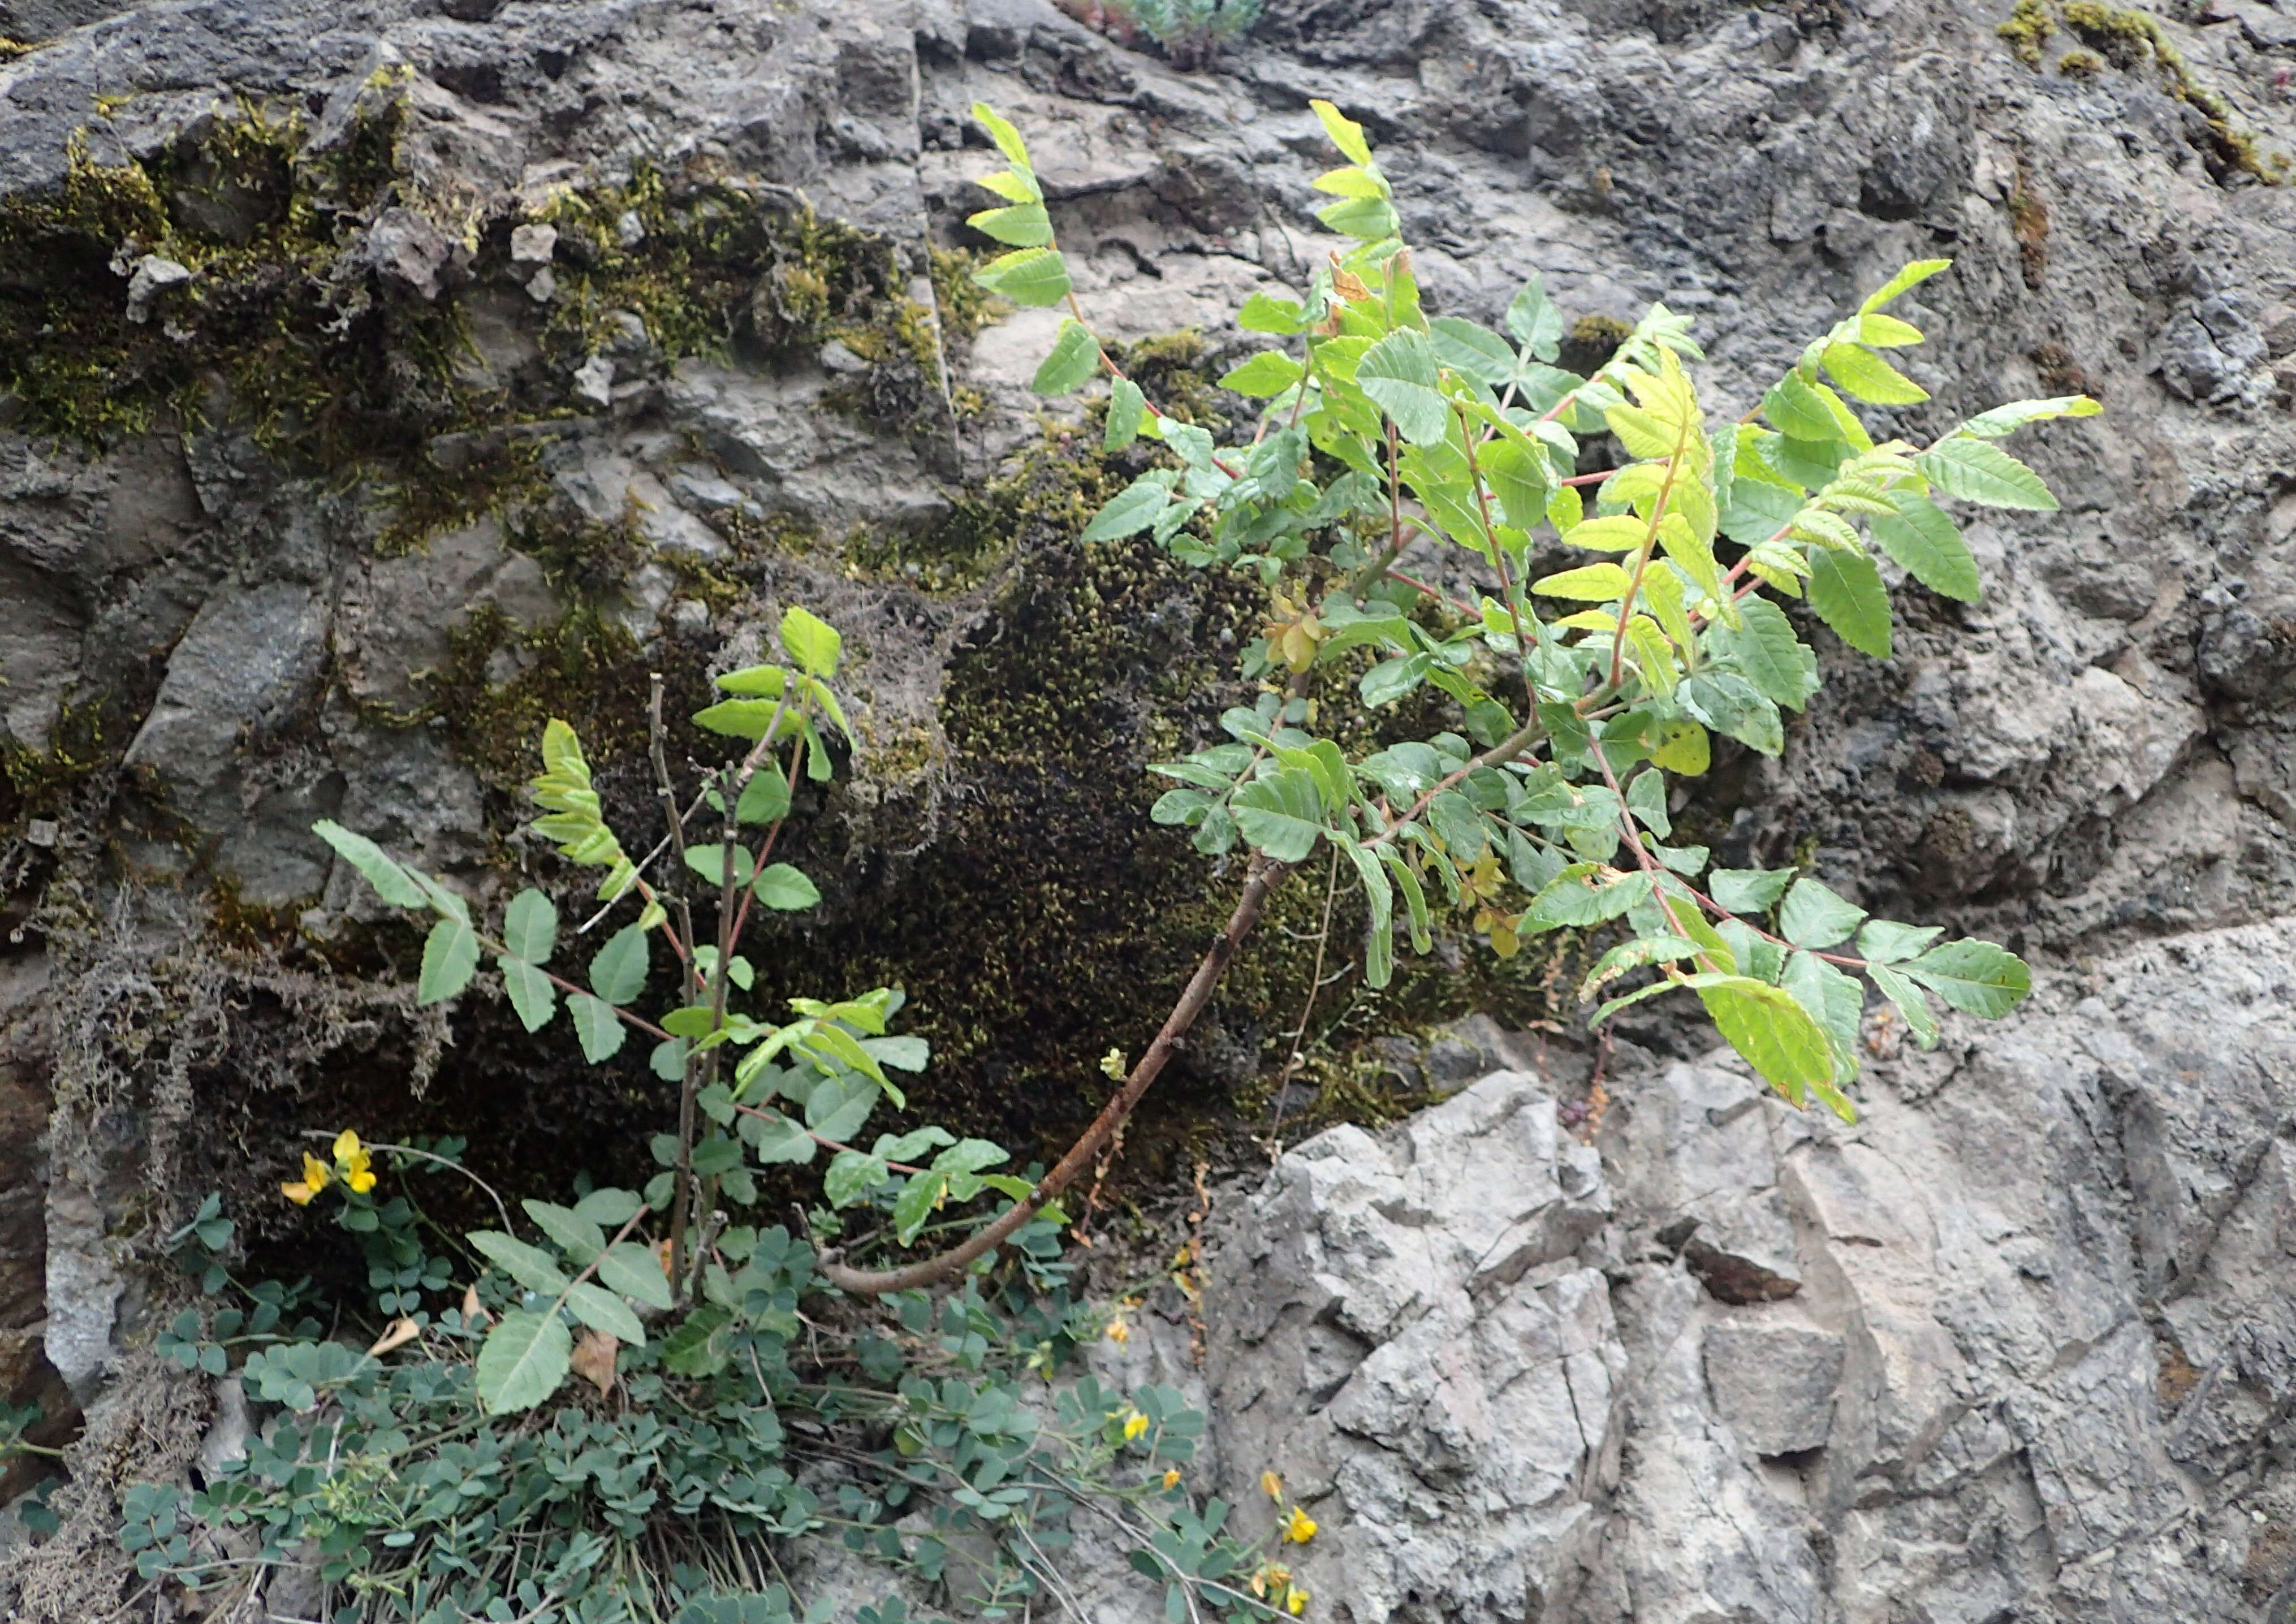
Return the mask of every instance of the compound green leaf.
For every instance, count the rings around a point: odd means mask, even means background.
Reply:
[[[472,1247],[526,1290],[546,1295],[554,1295],[565,1290],[569,1277],[560,1270],[554,1259],[540,1249],[496,1231],[484,1230],[469,1233],[467,1238]]]
[[[1431,345],[1439,364],[1458,373],[1496,388],[1507,382],[1517,370],[1516,350],[1497,334],[1478,324],[1456,317],[1438,317],[1430,322]]]
[[[1710,768],[1711,759],[1710,739],[1706,728],[1696,722],[1685,719],[1666,724],[1650,759],[1654,766],[1685,776],[1701,776]]]
[[[1277,861],[1298,863],[1308,857],[1324,831],[1322,798],[1314,775],[1300,768],[1285,767],[1271,776],[1243,785],[1232,800],[1233,814],[1245,841]]]
[[[1943,932],[1940,927],[1916,927],[1879,919],[1867,922],[1858,933],[1858,952],[1870,961],[1884,964],[1894,964],[1915,957]]]
[[[1928,391],[1869,351],[1853,343],[1833,342],[1825,346],[1821,355],[1821,364],[1841,390],[1856,398],[1875,404],[1914,404],[1931,398]]]
[[[841,654],[841,636],[832,626],[801,607],[792,605],[784,610],[778,626],[780,642],[793,661],[802,669],[815,677],[825,679],[835,675]]]
[[[1556,359],[1563,330],[1561,313],[1546,294],[1542,275],[1535,274],[1511,302],[1505,316],[1508,330],[1535,361],[1545,363]]]
[[[1237,315],[1237,324],[1242,330],[1286,336],[1297,333],[1304,324],[1302,307],[1296,301],[1271,295],[1264,291],[1255,291],[1245,302]]]
[[[1310,105],[1334,146],[1354,164],[1370,165],[1373,159],[1362,126],[1349,119],[1329,101],[1311,98]]]
[[[1710,877],[1710,896],[1719,906],[1735,915],[1767,913],[1798,876],[1799,871],[1792,868],[1768,871],[1723,869],[1714,871]]]
[[[1796,1105],[1801,1104],[1810,1086],[1833,1084],[1833,1068],[1827,1037],[1816,1020],[1792,994],[1782,988],[1742,976],[1697,977],[1699,995],[1722,1036],[1756,1070]]]
[[[824,1193],[833,1208],[842,1209],[862,1200],[890,1179],[890,1172],[883,1159],[848,1148],[833,1156],[824,1174]]]
[[[1365,242],[1376,242],[1398,234],[1398,221],[1392,205],[1383,198],[1344,198],[1317,210],[1317,218],[1333,231]]]
[[[507,995],[525,1029],[531,1033],[547,1025],[556,1012],[556,993],[554,986],[540,970],[522,960],[503,956],[498,961]]]
[[[1298,381],[1304,373],[1300,363],[1278,350],[1260,351],[1223,375],[1218,381],[1218,386],[1252,398],[1267,398],[1276,395]]]
[[[1112,383],[1103,436],[1103,449],[1113,452],[1130,446],[1139,434],[1145,418],[1145,402],[1144,393],[1129,379],[1118,378]]]
[[[758,873],[751,887],[759,903],[779,911],[794,911],[817,906],[822,896],[810,878],[789,863],[775,862]]]
[[[1823,398],[1796,373],[1789,373],[1764,396],[1763,410],[1774,426],[1788,438],[1811,441],[1828,441],[1835,439],[1838,431],[1833,415]]]
[[[1780,929],[1786,939],[1802,947],[1816,949],[1828,948],[1846,940],[1867,915],[1816,880],[1806,876],[1795,882],[1780,906]]]
[[[429,906],[429,896],[411,874],[372,841],[331,820],[322,818],[313,824],[314,831],[359,873],[383,900],[398,906],[416,908]]]
[[[627,1005],[643,990],[649,966],[648,932],[635,923],[614,933],[590,963],[590,987],[599,1000],[610,1005]]]
[[[570,995],[568,1005],[583,1053],[591,1063],[602,1063],[618,1053],[627,1039],[626,1026],[611,1006],[586,994]]]
[[[1647,521],[1629,514],[1617,514],[1580,521],[1560,535],[1563,545],[1603,552],[1625,552],[1638,548],[1651,533]]]
[[[1071,317],[1063,319],[1054,343],[1036,373],[1030,388],[1040,395],[1054,398],[1069,394],[1099,372],[1101,362],[1101,347],[1091,331]]]
[[[1923,585],[1947,597],[1974,603],[1982,593],[1976,564],[1957,528],[1949,516],[1917,491],[1901,488],[1889,492],[1886,498],[1898,511],[1895,516],[1874,514],[1867,519],[1872,537],[1894,561]]]
[[[721,701],[693,714],[693,720],[698,726],[718,734],[756,741],[763,738],[768,726],[777,726],[777,731],[784,735],[791,730],[791,717],[783,706],[764,699],[743,697]]]
[[[1953,261],[1946,258],[1918,260],[1907,265],[1881,288],[1861,303],[1859,309],[1861,315],[1872,314],[1922,282],[1948,268]]]
[[[1177,476],[1169,470],[1160,470],[1143,475],[1111,501],[1095,515],[1080,537],[1086,542],[1122,538],[1148,529],[1168,505]]]
[[[1583,601],[1605,602],[1620,598],[1632,584],[1632,578],[1617,563],[1604,562],[1576,568],[1542,578],[1532,584],[1531,590],[1538,595]]]
[[[949,1176],[944,1173],[928,1172],[911,1176],[896,1201],[893,1214],[898,1241],[904,1245],[912,1243],[930,1221],[936,1209],[949,1193]]]
[[[2080,418],[2096,415],[2103,409],[2098,402],[2085,395],[2017,401],[1997,406],[1969,420],[1954,431],[1955,435],[1989,439],[2002,438],[2030,422],[2058,418]]]
[[[769,825],[786,818],[791,805],[789,781],[779,768],[769,765],[751,775],[736,802],[737,821],[743,824]]]
[[[1798,951],[1789,956],[1779,982],[1816,1020],[1825,1036],[1835,1077],[1825,1085],[1813,1084],[1813,1089],[1846,1120],[1855,1121],[1856,1111],[1832,1084],[1854,1079],[1860,1070],[1859,1039],[1864,1000],[1862,985],[1808,951]]]
[[[1406,439],[1419,446],[1439,445],[1447,439],[1451,411],[1438,388],[1438,369],[1428,339],[1413,330],[1394,332],[1365,351],[1358,363],[1356,381],[1359,388],[1388,414]]]
[[[586,1281],[570,1286],[566,1294],[567,1306],[584,1324],[611,1335],[627,1345],[643,1346],[646,1340],[644,1327],[636,1316],[621,1299],[596,1284]]]
[[[610,1186],[594,1189],[579,1200],[572,1210],[577,1215],[594,1224],[618,1227],[637,1217],[643,1204],[636,1194],[627,1190]]]
[[[437,1004],[458,995],[469,983],[479,962],[480,949],[475,930],[468,921],[444,917],[436,923],[426,939],[417,989],[418,1005]]]
[[[988,132],[999,149],[1010,162],[1024,168],[1029,167],[1029,157],[1022,139],[1013,126],[984,102],[976,102],[971,108],[972,116]]]
[[[521,1203],[536,1226],[568,1255],[578,1267],[586,1265],[604,1249],[606,1236],[596,1222],[569,1208],[528,1197]]]
[[[672,1292],[659,1256],[652,1248],[627,1240],[614,1244],[600,1256],[596,1267],[596,1277],[613,1292],[659,1309],[668,1309],[672,1304]]]
[[[558,917],[554,903],[538,889],[529,888],[521,890],[509,904],[504,915],[504,944],[511,955],[535,965],[547,964],[554,950]]]
[[[1054,231],[1044,202],[1031,200],[974,213],[967,217],[967,225],[996,241],[1008,246],[1027,248],[1049,246],[1054,241]]]
[[[1058,304],[1070,293],[1071,284],[1062,255],[1054,249],[1039,247],[1021,249],[1001,257],[972,273],[974,282],[1023,307],[1044,308]]]
[[[1887,589],[1871,559],[1857,553],[1814,549],[1809,556],[1808,602],[1819,615],[1847,644],[1875,658],[1888,659],[1891,652],[1891,618]]]
[[[1595,924],[1620,915],[1652,895],[1653,882],[1647,873],[1616,874],[1604,881],[1603,874],[1585,871],[1593,865],[1575,865],[1580,872],[1569,871],[1538,894],[1524,915],[1526,929],[1545,929]]]
[[[1759,692],[1775,703],[1799,711],[1820,685],[1815,653],[1800,641],[1785,614],[1767,599],[1754,594],[1740,603],[1742,625],[1738,629],[1718,626],[1710,635],[1719,651],[1728,655]]]
[[[1764,755],[1780,755],[1784,743],[1783,724],[1776,705],[1741,675],[1709,668],[1686,679],[1677,690],[1677,701],[1692,717],[1715,731],[1741,741]]]
[[[2030,971],[2021,959],[1995,944],[1973,939],[1964,939],[1937,946],[1898,967],[1902,973],[1932,990],[1952,1007],[1987,1018],[1997,1018],[2014,1007],[2030,991]]]
[[[1895,1005],[1920,1046],[1925,1049],[1934,1047],[1939,1037],[1938,1023],[1921,988],[1890,965],[1870,961],[1866,971],[1875,985]]]
[[[736,891],[750,879],[754,859],[746,849],[738,845],[728,848],[714,842],[687,847],[684,854],[685,865],[712,888],[726,884],[730,865],[730,881]]]
[[[490,1414],[510,1414],[531,1408],[554,1395],[570,1367],[571,1334],[557,1314],[517,1310],[506,1313],[484,1341],[475,1364],[475,1382],[480,1404]]]
[[[2060,504],[2037,472],[1987,440],[1956,435],[1942,440],[1915,457],[1915,465],[1936,488],[1955,496],[1991,506],[2039,512],[2055,512]]]
[[[1480,457],[1481,470],[1508,523],[1528,532],[1546,518],[1549,492],[1546,463],[1538,453],[1512,440],[1499,439],[1484,447]]]

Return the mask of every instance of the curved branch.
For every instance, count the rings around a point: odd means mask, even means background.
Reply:
[[[1029,1196],[957,1246],[928,1259],[885,1271],[847,1267],[833,1251],[822,1254],[818,1270],[832,1284],[855,1294],[875,1295],[929,1286],[947,1278],[996,1249],[1033,1218],[1043,1206],[1082,1173],[1137,1105],[1203,1009],[1240,944],[1255,926],[1269,892],[1291,871],[1291,864],[1256,859],[1245,887],[1220,936],[1212,943],[1160,1031],[1117,1094]]]

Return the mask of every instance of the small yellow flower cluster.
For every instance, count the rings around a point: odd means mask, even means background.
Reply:
[[[373,1189],[377,1178],[372,1170],[370,1153],[354,1131],[347,1129],[337,1136],[332,1147],[332,1166],[306,1152],[302,1157],[304,1176],[301,1180],[282,1183],[282,1193],[297,1205],[306,1205],[321,1191],[338,1178],[351,1191],[363,1194]]]
[[[1314,1538],[1318,1530],[1318,1524],[1309,1517],[1302,1508],[1295,1505],[1291,1509],[1288,1520],[1284,1527],[1283,1537],[1287,1542],[1306,1545]]]
[[[1303,1613],[1311,1596],[1306,1587],[1293,1583],[1290,1570],[1278,1564],[1265,1563],[1250,1577],[1249,1586],[1253,1595],[1283,1607],[1291,1615],[1296,1617]]]
[[[1128,1415],[1123,1424],[1123,1437],[1127,1442],[1136,1440],[1148,1431],[1150,1424],[1148,1416],[1135,1409]]]

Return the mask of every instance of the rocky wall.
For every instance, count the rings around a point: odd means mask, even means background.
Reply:
[[[1405,1142],[1509,1135],[1535,1243],[1425,1193],[1367,1136],[1318,1140],[1260,1200],[1349,1213],[1322,1282],[1221,1331],[1210,1380],[1225,1413],[1265,1389],[1348,1508],[1322,1593],[1371,1618],[2257,1618],[2286,1583],[2275,1458],[2288,1411],[2264,1342],[2285,1290],[2212,1243],[2284,1159],[2288,1074],[2275,982],[2296,857],[2296,194],[2267,182],[2290,119],[2296,24],[2264,0],[2216,0],[2163,17],[2173,68],[2121,12],[1967,5],[1407,0],[1280,4],[1216,73],[1179,75],[1031,0],[791,7],[735,0],[162,3],[113,12],[0,5],[0,36],[56,38],[0,69],[0,737],[1,1104],[66,1129],[5,1169],[12,1390],[97,1392],[137,1324],[144,1191],[239,1177],[316,1101],[444,1127],[517,1067],[499,1013],[413,1021],[396,940],[307,830],[332,815],[478,885],[532,861],[511,829],[521,741],[547,713],[573,713],[613,761],[650,668],[690,697],[788,600],[829,613],[857,644],[857,792],[826,808],[810,859],[834,875],[827,926],[855,973],[912,962],[920,937],[964,947],[941,973],[986,988],[934,1035],[998,1130],[1023,1138],[1064,1120],[1013,1079],[1130,1040],[1194,939],[1201,873],[1139,837],[1136,767],[1223,702],[1209,673],[1257,605],[1145,558],[1078,556],[1068,541],[1103,477],[1025,393],[1050,315],[985,321],[962,275],[976,97],[1029,131],[1094,320],[1127,342],[1200,328],[1201,351],[1154,351],[1204,387],[1250,289],[1300,281],[1316,255],[1314,94],[1364,117],[1386,159],[1432,304],[1486,318],[1536,269],[1573,315],[1629,319],[1654,297],[1697,315],[1717,405],[1742,406],[1812,332],[1906,258],[1956,258],[1919,296],[1916,433],[2005,396],[2087,390],[2107,414],[2038,430],[2030,449],[2066,509],[1974,524],[1987,601],[1963,607],[1901,584],[1898,657],[1874,666],[1819,636],[1830,698],[1775,764],[1726,758],[1689,812],[1731,862],[1804,860],[1866,906],[1997,935],[2058,977],[2032,1017],[1931,1060],[1876,1064],[1859,1135],[1778,1115],[1667,1017],[1626,1021],[1599,1172],[1555,1121],[1554,1079],[1514,1084],[1499,1129],[1428,1118]],[[507,1159],[600,1142],[652,1103],[644,1077],[586,1082],[570,1062],[488,1148]],[[1248,1080],[1291,990],[1279,959],[1199,1051],[1195,1102]],[[1094,1026],[1029,950],[975,962],[1021,916],[1063,920],[1112,967]],[[1427,997],[1456,1010],[1538,992],[1439,969]],[[1864,1218],[1809,1180],[1894,1158]],[[1012,740],[1051,722],[1062,748],[1015,759]],[[634,764],[602,780],[631,809],[647,796]],[[1177,923],[1159,940],[1131,924],[1142,897]],[[1433,1184],[1479,1189],[1482,1150]],[[1278,1450],[1248,1419],[1229,1456]],[[1422,1394],[1430,1359],[1465,1385]]]

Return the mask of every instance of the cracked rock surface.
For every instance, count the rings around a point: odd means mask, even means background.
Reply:
[[[1210,1275],[1206,1378],[1226,1493],[1247,1517],[1273,1518],[1257,1474],[1275,1469],[1324,1530],[1292,1563],[1354,1620],[1538,1620],[1543,1624],[2112,1620],[2278,1621],[2296,1595],[2286,1531],[2296,1520],[2296,1208],[2288,1177],[2296,1109],[2296,928],[2285,921],[2152,942],[2045,980],[2025,1012],[1991,1030],[1960,1025],[1937,1052],[1876,1060],[1856,1127],[1787,1108],[1722,1054],[1622,1074],[1593,1150],[1555,1131],[1554,1100],[1535,1077],[1499,1071],[1382,1136],[1339,1128],[1289,1152],[1259,1191],[1229,1202]],[[1688,1243],[1713,1225],[1744,1234],[1746,1205],[1775,1209],[1785,1288],[1747,1295],[1701,1268]],[[1718,1168],[1737,1204],[1713,1203]]]

